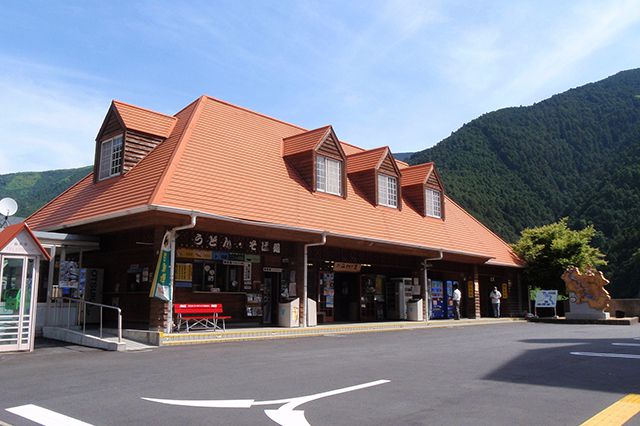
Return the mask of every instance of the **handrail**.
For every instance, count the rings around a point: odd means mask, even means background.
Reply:
[[[121,308],[114,306],[92,302],[81,299],[61,296],[56,298],[56,302],[61,301],[61,308],[65,301],[68,301],[67,312],[67,328],[70,329],[71,323],[71,303],[73,302],[77,303],[79,308],[82,307],[82,321],[83,333],[86,334],[86,305],[96,306],[100,308],[99,335],[101,339],[103,335],[103,308],[112,309],[116,311],[118,315],[118,325],[117,329],[118,333],[118,343],[122,342],[122,313]],[[80,322],[80,318],[78,317],[77,321]]]

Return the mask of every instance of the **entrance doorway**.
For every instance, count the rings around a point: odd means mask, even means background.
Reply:
[[[354,322],[359,320],[359,274],[351,273],[335,273],[334,281],[335,291],[335,310],[334,317],[336,321],[349,321]]]
[[[278,322],[277,314],[278,312],[278,304],[280,297],[280,290],[281,272],[264,272],[262,301],[263,315],[262,324],[274,324]]]
[[[36,300],[32,297],[35,272],[35,259],[21,256],[0,256],[0,351],[29,350],[34,326],[33,322]]]

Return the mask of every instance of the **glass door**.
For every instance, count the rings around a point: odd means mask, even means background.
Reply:
[[[31,296],[33,288],[34,266],[34,259],[28,259],[24,257],[2,256],[0,260],[0,351],[19,350],[28,350],[30,345],[32,325],[31,321],[34,301]]]

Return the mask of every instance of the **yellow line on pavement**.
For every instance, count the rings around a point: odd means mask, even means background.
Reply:
[[[603,410],[588,420],[581,424],[581,426],[619,426],[623,425],[633,417],[640,412],[640,394],[629,394]]]

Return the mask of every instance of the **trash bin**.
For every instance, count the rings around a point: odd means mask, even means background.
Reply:
[[[278,325],[282,327],[299,327],[299,305],[300,301],[298,297],[294,299],[289,299],[278,304]]]
[[[407,302],[407,319],[410,321],[424,321],[423,308],[423,299],[412,299]]]

